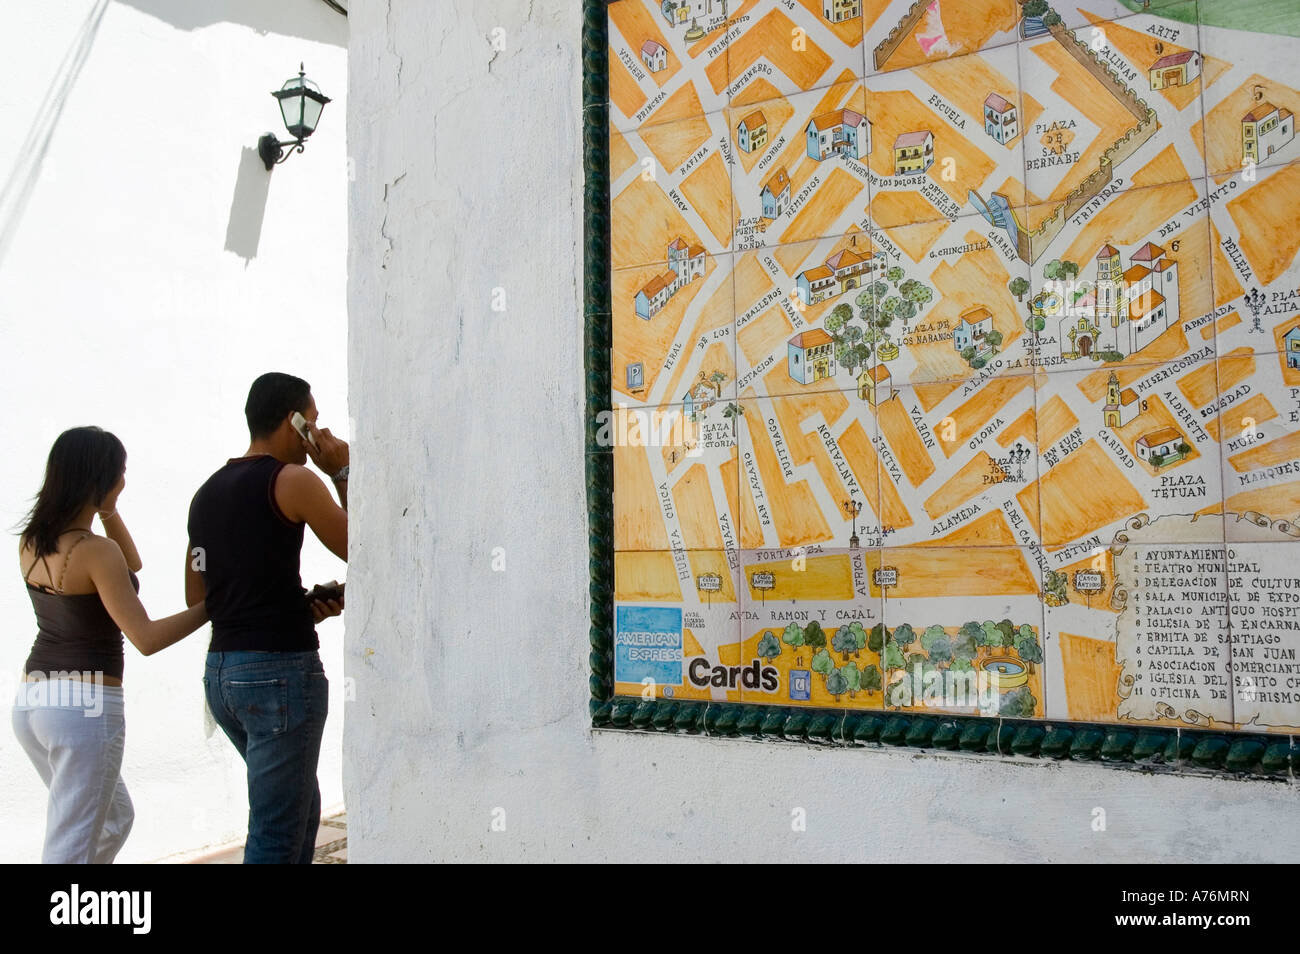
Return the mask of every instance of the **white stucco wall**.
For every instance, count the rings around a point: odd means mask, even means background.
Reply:
[[[351,6],[349,138],[358,165],[349,200],[349,409],[356,423],[346,670],[357,682],[343,738],[351,861],[555,860],[1227,861],[1290,860],[1300,845],[1295,784],[1155,776],[1091,765],[920,755],[910,750],[842,750],[589,730],[587,704],[587,550],[582,429],[580,3],[460,0],[404,5],[357,0]],[[790,830],[794,808],[806,810],[807,831]],[[491,310],[494,288],[505,289],[506,310]],[[1095,807],[1106,810],[1106,831],[1092,830]],[[493,550],[500,547],[506,567],[493,571]],[[491,48],[499,26],[507,49]]]
[[[37,488],[53,438],[66,427],[94,422],[116,433],[128,448],[128,485],[119,506],[142,552],[142,601],[155,618],[183,609],[182,562],[188,501],[209,473],[248,447],[242,408],[250,382],[272,368],[300,374],[313,384],[323,423],[346,435],[345,349],[346,19],[316,0],[47,0],[6,5],[0,44],[0,271],[0,403],[5,409],[0,474],[0,521],[7,530],[19,521]],[[136,806],[135,827],[119,861],[150,860],[243,837],[247,808],[243,764],[220,730],[206,737],[201,681],[208,629],[149,659],[127,646],[127,740],[124,775]],[[8,701],[36,631],[32,611],[11,554],[0,587],[0,688],[5,702],[0,730],[0,862],[39,861],[46,792],[10,730]],[[271,91],[296,72],[300,62],[333,100],[307,150],[268,174],[255,157],[256,138],[268,130],[285,135]],[[318,628],[333,694],[319,771],[325,803],[341,805],[342,623],[334,619]],[[302,562],[307,583],[342,577],[347,569],[308,534]]]

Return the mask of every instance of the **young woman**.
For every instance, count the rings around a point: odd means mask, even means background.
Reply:
[[[38,622],[38,634],[27,661],[13,712],[14,731],[49,791],[43,863],[111,863],[127,837],[135,814],[120,773],[124,745],[123,632],[144,656],[174,644],[203,625],[207,617],[202,602],[172,616],[152,621],[137,596],[140,558],[116,505],[124,484],[126,453],[117,437],[96,427],[78,427],[60,434],[50,452],[43,484],[20,537],[19,563]],[[90,521],[98,514],[105,536],[93,534]]]

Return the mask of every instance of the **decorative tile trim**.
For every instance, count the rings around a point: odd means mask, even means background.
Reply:
[[[590,581],[590,711],[593,728],[696,735],[842,747],[898,747],[983,754],[999,757],[1086,761],[1148,771],[1270,779],[1293,779],[1300,771],[1300,741],[1297,737],[1192,731],[1175,728],[939,716],[921,713],[883,712],[614,697],[612,632],[614,592],[613,469],[611,449],[597,444],[598,412],[609,408],[611,331],[608,58],[608,0],[583,0],[582,56],[585,249],[584,298],[586,492],[588,508]]]

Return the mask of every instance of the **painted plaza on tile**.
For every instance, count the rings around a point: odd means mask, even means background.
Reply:
[[[1246,3],[1232,23],[1210,21],[1188,0],[617,0],[608,5],[612,336],[607,440],[613,445],[614,677],[618,696],[864,710],[926,712],[1291,734],[1300,724],[1300,174],[1300,15],[1282,4]]]

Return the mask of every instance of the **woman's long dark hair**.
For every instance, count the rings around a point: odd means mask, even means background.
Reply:
[[[59,537],[88,503],[99,504],[115,486],[125,470],[126,454],[124,446],[116,436],[94,425],[68,429],[56,438],[48,457],[44,481],[20,536],[23,545],[33,544],[37,559],[56,552]]]

